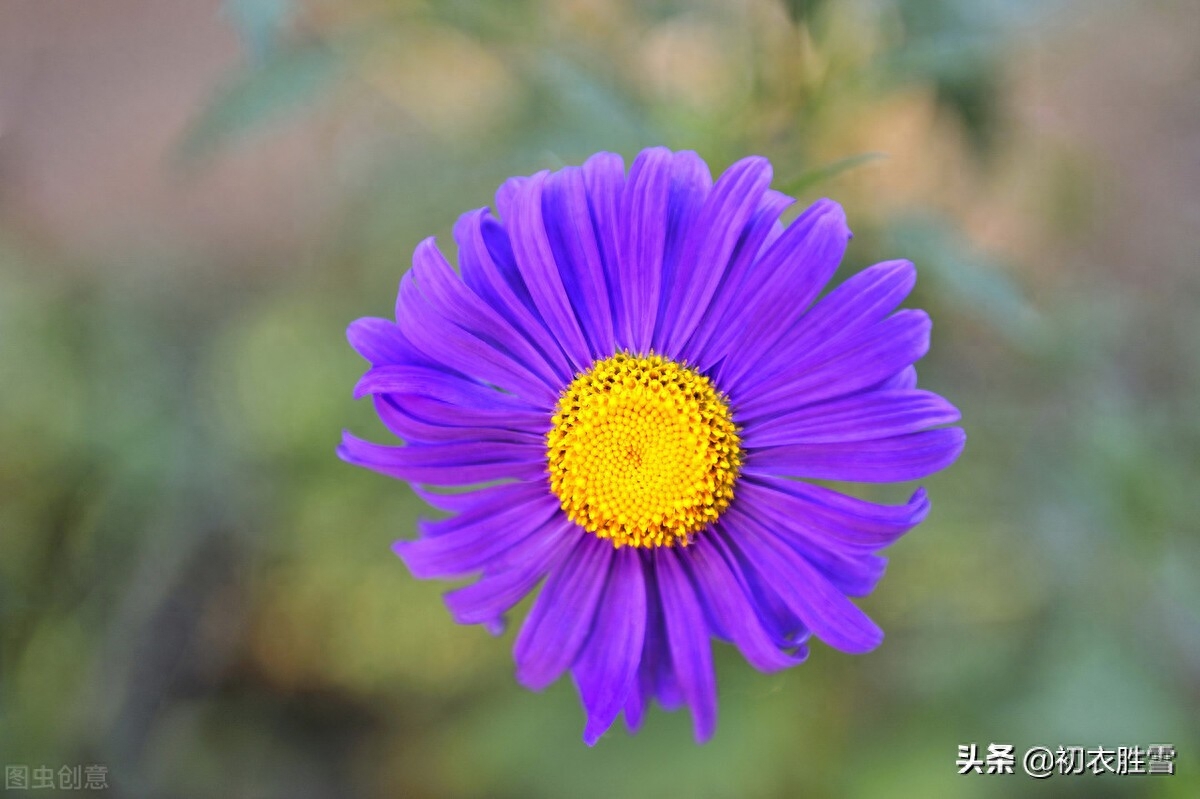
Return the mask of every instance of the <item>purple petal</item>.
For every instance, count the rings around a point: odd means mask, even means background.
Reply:
[[[597,235],[589,207],[589,201],[583,169],[567,168],[551,175],[547,180],[543,196],[543,208],[547,237],[569,298],[588,341],[592,358],[607,357],[615,351],[613,315],[609,302],[609,290]]]
[[[446,403],[472,409],[503,409],[516,413],[537,410],[536,406],[509,393],[505,393],[483,383],[430,367],[403,364],[378,366],[367,371],[356,386],[354,392],[355,399],[371,394],[389,394],[412,395],[437,398]]]
[[[717,695],[708,630],[699,601],[687,575],[678,561],[679,555],[673,547],[660,547],[655,550],[658,583],[669,647],[675,675],[682,695],[692,712],[694,735],[699,744],[711,738],[715,729],[717,710]]]
[[[687,234],[676,274],[667,286],[667,300],[665,314],[661,322],[665,335],[665,342],[660,348],[669,353],[677,352],[695,332],[727,270],[731,257],[747,223],[759,205],[770,183],[772,172],[769,162],[759,156],[741,160],[730,167],[716,183]]]
[[[697,592],[713,616],[714,630],[736,645],[750,664],[761,671],[770,672],[798,664],[807,657],[807,649],[802,647],[796,655],[780,651],[769,632],[765,629],[739,577],[711,539],[715,536],[700,536],[688,549],[686,562],[691,569]]]
[[[380,318],[366,317],[354,321],[348,326],[347,337],[352,348],[373,365],[414,363],[425,361],[422,357],[403,336],[393,322]]]
[[[906,504],[893,506],[876,504],[845,495],[826,488],[799,481],[759,475],[747,475],[738,483],[738,501],[756,509],[757,515],[772,518],[776,529],[824,543],[843,550],[872,552],[891,545],[901,536],[924,520],[931,506],[923,489],[918,489]]]
[[[615,349],[621,331],[628,322],[624,315],[624,309],[619,281],[620,277],[621,239],[619,231],[622,198],[625,186],[624,164],[621,156],[611,153],[602,152],[594,155],[585,162],[582,168],[587,191],[588,206],[605,275],[608,292],[608,306],[612,315],[613,345]]]
[[[802,359],[811,358],[836,345],[839,340],[860,332],[884,320],[911,291],[916,281],[916,272],[911,262],[901,260],[876,264],[852,276],[819,301],[799,322],[761,366],[761,372],[768,374]]]
[[[766,532],[753,520],[731,507],[726,513],[730,517],[728,524],[737,530],[730,537],[767,584],[771,586],[817,637],[833,647],[852,653],[861,653],[873,649],[882,641],[883,633],[877,626],[823,575],[803,557]]]
[[[766,585],[758,572],[732,543],[732,537],[736,537],[738,531],[729,529],[724,520],[711,527],[713,547],[719,551],[743,587],[761,622],[777,648],[792,649],[802,646],[811,633],[796,615],[772,588]]]
[[[555,517],[558,509],[557,502],[545,495],[544,488],[533,484],[515,483],[507,492],[495,492],[477,507],[451,519],[420,523],[421,537],[412,541],[396,541],[393,548],[417,578],[460,576],[481,570],[522,541],[538,533],[540,528]]]
[[[662,286],[661,280],[669,215],[669,205],[673,154],[664,148],[653,148],[642,151],[633,163],[622,199],[620,232],[622,241],[616,289],[620,305],[619,317],[625,327],[617,331],[617,346],[644,354],[650,348]]]
[[[721,384],[731,389],[787,336],[793,336],[792,329],[836,270],[851,236],[841,207],[829,200],[823,200],[813,206],[791,224],[784,233],[758,261],[749,279],[752,283],[742,306],[742,312],[732,323],[725,339],[716,345],[710,357],[728,356],[717,372]]]
[[[837,400],[804,406],[799,409],[747,427],[742,437],[743,445],[748,449],[793,444],[833,443],[885,438],[920,431],[937,425],[955,422],[961,417],[958,410],[943,398],[930,392],[910,390],[872,392]]]
[[[484,440],[515,441],[531,437],[542,438],[550,425],[550,413],[534,410],[530,404],[514,396],[473,380],[428,367],[404,365],[375,367],[367,372],[356,387],[355,397],[374,394],[376,408],[381,420],[393,434],[409,442],[433,442],[474,437]]]
[[[418,444],[398,447],[375,444],[358,438],[346,432],[336,454],[343,460],[398,479],[443,485],[467,485],[509,478],[544,481],[546,469],[544,447],[533,444],[518,444],[511,442],[460,442],[428,445]]]
[[[454,227],[454,236],[459,248],[459,260],[464,283],[491,306],[515,328],[521,330],[563,384],[569,381],[573,370],[562,349],[541,319],[516,264],[508,234],[485,208],[462,215]]]
[[[639,669],[639,679],[636,678],[627,695],[623,710],[626,728],[632,734],[638,732],[645,718],[645,709],[647,698],[642,689]]]
[[[815,353],[807,354],[785,369],[768,375],[749,388],[741,385],[729,390],[736,412],[735,420],[745,428],[758,419],[777,416],[794,410],[799,406],[849,394],[876,384],[894,375],[906,366],[923,357],[929,346],[930,320],[923,311],[903,310],[884,320]]]
[[[887,559],[883,556],[863,554],[849,554],[830,550],[816,545],[804,538],[787,538],[777,536],[815,567],[829,580],[832,585],[848,597],[864,597],[871,594],[886,571]]]
[[[822,300],[804,320],[797,332],[797,338],[808,337],[811,347],[817,342],[834,342],[838,336],[849,334],[885,319],[911,293],[916,281],[916,269],[908,260],[894,260],[871,266],[848,279]]]
[[[509,224],[516,215],[514,207],[518,194],[528,183],[531,178],[523,176],[510,177],[499,186],[495,194],[495,206],[505,224]]]
[[[411,444],[433,444],[457,441],[486,441],[522,444],[544,443],[544,433],[550,427],[547,414],[514,414],[499,410],[487,411],[451,405],[421,396],[388,394],[375,396],[375,406],[380,419],[393,434]]]
[[[532,177],[517,193],[513,201],[511,216],[506,222],[517,265],[538,311],[551,333],[562,347],[576,370],[583,370],[591,363],[588,347],[547,236],[543,213],[543,195],[548,173],[542,172]]]
[[[674,317],[668,314],[668,307],[672,302],[678,283],[681,266],[686,273],[684,248],[712,187],[712,178],[706,163],[694,152],[684,151],[673,154],[670,194],[668,204],[661,282],[662,288],[655,313],[655,325],[651,346],[656,351],[662,352]]]
[[[573,663],[592,626],[596,606],[609,573],[615,550],[611,543],[594,536],[582,536],[564,563],[551,573],[533,606],[515,642],[513,655],[517,665],[517,681],[533,690],[541,690],[550,684]]]
[[[511,354],[493,342],[479,338],[435,311],[421,295],[410,273],[402,279],[398,300],[397,324],[407,340],[429,360],[485,381],[547,409],[557,402],[557,386],[553,387],[543,378],[513,358]]]
[[[529,482],[509,482],[490,486],[456,495],[439,495],[443,501],[438,504],[453,506],[458,514],[449,518],[433,520],[422,520],[419,525],[423,535],[435,537],[455,533],[468,527],[484,525],[497,520],[497,514],[525,504],[535,504],[548,507],[557,503],[545,490],[545,486]],[[452,498],[457,501],[451,503],[443,502]]]
[[[457,514],[474,511],[478,508],[485,508],[491,497],[509,496],[508,492],[514,491],[519,484],[513,483],[503,483],[467,491],[452,493],[439,493],[416,484],[411,485],[412,490],[426,503],[440,510]],[[511,501],[506,498],[498,500],[501,505]]]
[[[562,382],[555,373],[553,366],[533,345],[521,330],[512,325],[490,305],[473,292],[457,275],[436,246],[433,238],[426,238],[414,252],[412,273],[419,289],[434,310],[478,338],[491,344],[507,353],[530,372],[537,375],[549,386],[556,387]]]
[[[965,433],[959,428],[946,428],[874,440],[816,444],[793,444],[763,448],[748,453],[744,469],[745,474],[771,474],[859,482],[896,482],[923,478],[947,466],[957,458],[965,444]]]
[[[910,390],[916,388],[918,380],[917,371],[915,366],[908,366],[896,374],[882,382],[873,388],[880,391],[895,390]]]
[[[453,617],[459,624],[490,624],[501,620],[507,612],[533,590],[545,575],[557,565],[577,541],[580,533],[579,527],[560,515],[552,518],[533,534],[514,544],[505,555],[506,568],[498,568],[493,564],[486,565],[483,577],[476,582],[449,592],[443,597]]]
[[[479,430],[478,437],[482,439],[497,439],[497,431],[503,432],[502,440],[510,440],[514,437],[535,437],[542,440],[551,426],[551,416],[545,412],[511,410],[504,407],[483,408],[461,405],[454,405],[426,396],[402,394],[376,395],[377,403],[398,411],[426,425],[442,428],[443,437],[452,433],[454,437],[463,437],[466,430]]]
[[[683,700],[673,667],[670,649],[667,643],[664,612],[660,594],[655,555],[652,551],[643,551],[638,554],[642,558],[647,587],[647,622],[644,646],[639,667],[638,692],[644,705],[653,696],[665,710],[673,711],[682,706]],[[627,724],[631,723],[627,715]]]
[[[785,230],[778,220],[779,215],[795,200],[790,197],[770,190],[765,193],[757,209],[743,230],[726,271],[694,334],[681,352],[682,357],[703,371],[709,370],[720,359],[711,357],[709,344],[719,332],[725,331],[741,313],[747,289],[747,277],[754,263],[770,244],[772,236],[778,237]]]
[[[886,570],[886,559],[862,550],[839,547],[836,540],[824,540],[808,531],[796,530],[797,526],[764,511],[767,506],[760,506],[745,500],[739,507],[746,516],[756,521],[762,531],[787,545],[821,573],[837,589],[848,596],[866,596],[872,592]]]
[[[646,590],[642,564],[637,552],[632,548],[627,547],[616,551],[606,587],[598,608],[590,636],[572,670],[588,719],[584,734],[585,744],[593,746],[611,725],[626,703],[627,696],[634,688],[645,637],[646,617]]]

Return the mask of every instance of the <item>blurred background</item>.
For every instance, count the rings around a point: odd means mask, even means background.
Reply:
[[[1200,74],[1200,5],[1193,0],[707,0],[340,0],[0,0],[0,760],[9,765],[104,764],[112,797],[826,797],[1200,797]],[[856,236],[837,280],[883,258],[912,258],[922,278],[911,303],[934,316],[933,350],[921,366],[922,383],[960,405],[971,441],[957,465],[926,482],[935,503],[929,520],[892,549],[889,574],[864,605],[889,634],[878,652],[854,658],[818,645],[804,667],[762,676],[720,645],[721,726],[707,747],[694,746],[686,714],[653,711],[636,739],[617,727],[591,751],[579,742],[584,718],[568,680],[534,696],[512,681],[511,640],[453,624],[439,601],[445,585],[414,580],[388,547],[411,532],[422,507],[404,484],[342,464],[332,454],[342,429],[385,440],[369,406],[349,397],[364,365],[344,342],[344,327],[358,315],[388,316],[415,243],[433,233],[445,244],[457,214],[486,204],[503,178],[659,143],[698,150],[717,171],[750,152],[772,158],[777,186],[808,202],[827,195],[845,204]],[[1176,745],[1176,776],[956,776],[958,744]],[[913,489],[902,485],[870,494],[894,502]]]

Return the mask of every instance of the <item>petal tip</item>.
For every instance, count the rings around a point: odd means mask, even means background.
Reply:
[[[360,465],[360,460],[352,453],[352,447],[357,439],[347,430],[343,430],[341,440],[335,450],[336,456],[341,460],[352,465]]]
[[[607,731],[608,727],[593,723],[589,721],[583,733],[583,741],[589,748],[594,747]]]
[[[697,719],[694,723],[693,730],[694,739],[697,745],[702,745],[706,744],[711,740],[715,733],[716,726],[715,719],[702,721]]]
[[[544,675],[536,674],[532,674],[526,669],[518,665],[515,674],[515,680],[522,686],[531,691],[540,692],[549,686],[553,681],[553,679],[546,679]]]

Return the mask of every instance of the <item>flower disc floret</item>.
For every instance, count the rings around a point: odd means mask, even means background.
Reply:
[[[742,461],[741,444],[728,402],[707,377],[684,365],[658,355],[636,356],[622,352],[594,364],[587,372],[578,375],[561,395],[546,439],[551,487],[569,518],[599,537],[611,540],[615,546],[649,547],[686,545],[690,537],[716,520],[730,504]]]

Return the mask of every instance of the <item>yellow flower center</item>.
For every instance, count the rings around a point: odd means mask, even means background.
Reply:
[[[730,504],[742,461],[741,445],[727,400],[704,375],[660,355],[634,356],[622,352],[593,364],[590,370],[577,376],[561,395],[546,439],[551,487],[568,516],[582,527],[619,547],[626,545],[646,547],[686,545],[691,535],[715,521]]]

